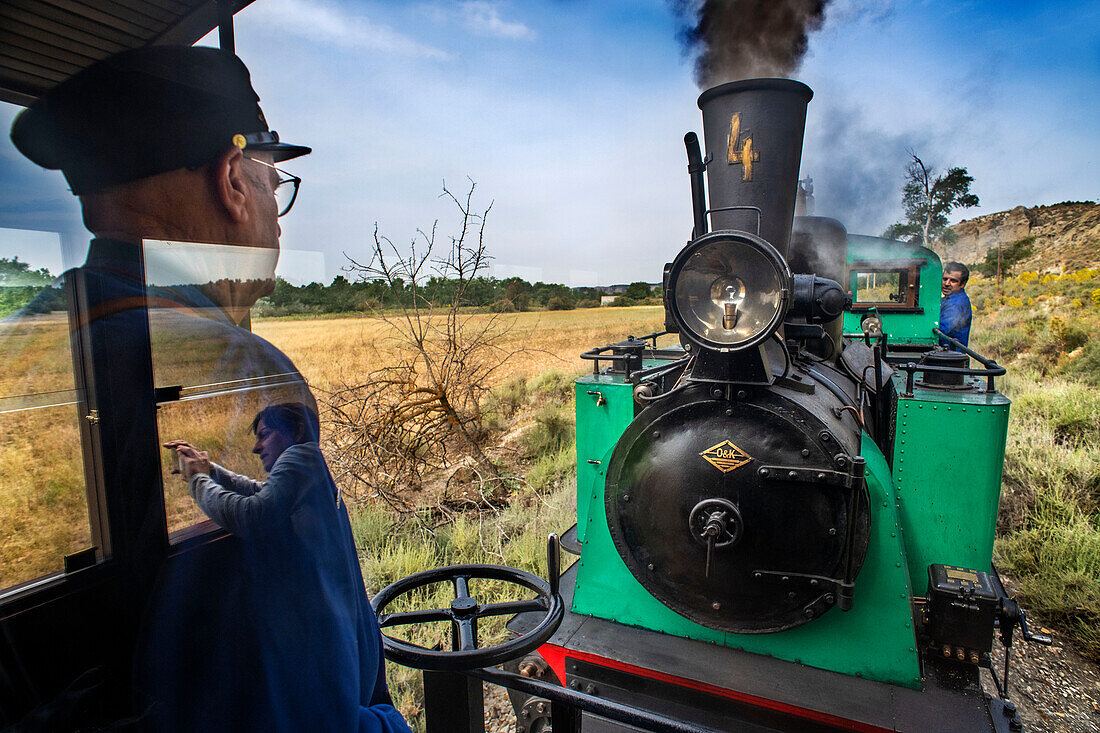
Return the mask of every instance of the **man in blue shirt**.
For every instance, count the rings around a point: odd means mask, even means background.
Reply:
[[[959,262],[949,262],[944,265],[941,286],[942,298],[939,322],[941,331],[946,335],[968,346],[972,316],[972,307],[968,296],[964,290],[969,277],[969,269]]]

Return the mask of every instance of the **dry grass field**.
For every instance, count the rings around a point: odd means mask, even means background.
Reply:
[[[553,369],[568,373],[577,372],[592,364],[579,359],[580,352],[634,335],[639,336],[663,330],[663,309],[659,306],[626,307],[519,313],[496,317],[507,332],[499,344],[503,350],[519,352],[494,374],[495,383],[500,384],[517,377],[531,377]],[[253,330],[288,354],[311,385],[323,389],[341,381],[353,382],[392,360],[401,345],[394,340],[394,328],[379,318],[362,317],[305,320],[293,319],[265,319],[254,321]],[[470,317],[472,325],[495,316],[475,315]]]
[[[79,430],[80,415],[75,404],[67,319],[62,312],[0,323],[0,347],[9,366],[0,376],[0,589],[62,570],[64,556],[89,546],[90,534]],[[659,330],[664,316],[659,306],[520,313],[497,318],[507,330],[499,344],[503,352],[516,352],[493,376],[494,385],[555,370],[571,374],[586,368],[578,354],[595,346]],[[322,392],[337,383],[353,383],[392,360],[403,346],[394,339],[394,329],[379,318],[349,317],[345,318],[257,320],[253,330],[287,353],[314,389]],[[262,473],[259,461],[249,452],[254,441],[248,429],[252,417],[261,406],[242,396],[221,396],[168,405],[157,413],[162,440],[181,437],[209,450],[214,458],[245,472]],[[181,349],[173,346],[187,341],[153,321],[154,365],[158,384],[199,384],[206,364],[218,358],[218,345]],[[169,530],[177,530],[203,519],[178,476],[173,477],[171,455],[165,450],[163,470]],[[67,402],[60,406],[25,409],[29,404]],[[493,316],[474,315],[470,325]]]

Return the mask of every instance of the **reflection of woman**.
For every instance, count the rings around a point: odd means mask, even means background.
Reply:
[[[193,722],[225,729],[408,731],[405,722],[392,706],[385,682],[380,633],[366,596],[347,514],[319,449],[316,414],[300,402],[268,406],[252,422],[257,439],[255,449],[269,475],[262,483],[211,463],[207,453],[177,439],[164,445],[177,451],[182,473],[197,504],[208,516],[239,539],[241,568],[229,568],[222,585],[236,588],[225,600],[247,603],[247,608],[217,609],[236,623],[227,626],[217,620],[226,644],[239,647],[229,669],[210,668],[202,671],[221,692],[214,697],[231,709],[209,710]],[[196,689],[189,703],[185,695],[160,712],[172,717],[195,704],[205,706],[209,697]],[[180,681],[183,689],[196,685],[195,680]]]

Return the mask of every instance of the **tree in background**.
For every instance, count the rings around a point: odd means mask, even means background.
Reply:
[[[954,232],[948,229],[948,216],[955,208],[968,208],[980,205],[978,195],[970,193],[970,186],[974,179],[968,173],[966,168],[952,167],[938,177],[934,168],[925,164],[917,155],[910,153],[912,159],[906,169],[906,181],[903,187],[903,199],[906,221],[892,224],[882,236],[895,239],[906,238],[908,242],[936,249],[935,244],[941,244],[943,255],[947,256],[947,247],[958,239]]]
[[[652,288],[648,283],[642,282],[634,282],[629,285],[625,293],[626,297],[632,300],[643,300],[652,296]]]

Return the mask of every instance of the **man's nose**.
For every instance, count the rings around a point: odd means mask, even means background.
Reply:
[[[261,441],[257,440],[252,450],[253,454],[260,454],[262,449]]]

